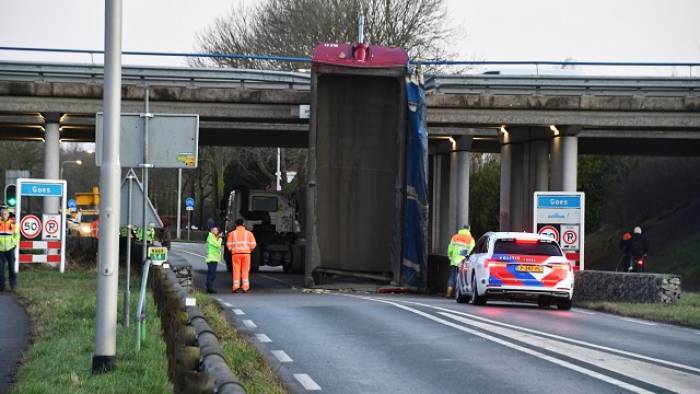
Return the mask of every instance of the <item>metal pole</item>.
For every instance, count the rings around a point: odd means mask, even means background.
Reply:
[[[102,144],[102,161],[100,169],[100,185],[102,197],[100,205],[101,227],[98,244],[98,260],[96,306],[96,325],[95,348],[92,360],[92,369],[93,373],[110,371],[116,367],[116,344],[118,289],[118,236],[120,211],[120,178],[121,170],[119,160],[120,137],[121,87],[121,52],[122,0],[105,0],[105,45],[103,105],[104,111],[104,130]]]
[[[361,14],[359,17],[358,32],[358,42],[360,43],[364,43],[364,15]]]
[[[128,192],[127,215],[127,229],[126,252],[126,283],[124,295],[124,326],[128,328],[130,324],[130,276],[131,254],[131,240],[132,218],[132,198],[133,176],[131,171],[128,176]]]
[[[149,118],[153,116],[149,110],[149,89],[146,85],[144,95],[144,105],[145,112],[142,116],[144,120],[144,163],[142,163],[143,173],[142,235],[142,258],[143,266],[139,305],[136,318],[136,336],[137,340],[135,349],[139,352],[141,344],[141,326],[145,318],[143,308],[143,301],[145,297],[146,285],[148,274],[148,235],[147,216],[148,198],[149,168],[150,166],[148,154],[149,136]]]
[[[181,207],[182,201],[181,202],[182,179],[182,170],[180,167],[178,170],[178,175],[177,198],[177,212],[176,227],[177,225],[176,232],[176,239],[180,241],[181,227]]]
[[[189,242],[190,238],[191,218],[191,210],[187,210],[187,239]]]
[[[281,175],[282,177],[281,168],[281,150],[278,146],[277,151],[277,157],[276,178],[276,188],[277,192],[282,190],[281,185]]]

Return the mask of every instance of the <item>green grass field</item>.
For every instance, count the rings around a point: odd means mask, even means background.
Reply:
[[[597,302],[582,303],[577,306],[626,316],[646,319],[656,321],[683,325],[698,328],[700,328],[700,292],[683,292],[679,302],[674,304],[651,304],[629,303]]]
[[[117,369],[109,373],[91,375],[91,367],[95,330],[95,297],[96,275],[95,271],[73,271],[62,274],[54,270],[36,268],[19,272],[17,297],[28,312],[32,322],[32,340],[16,379],[16,383],[10,393],[171,393],[173,389],[167,377],[167,365],[165,345],[161,338],[160,324],[154,313],[150,314],[147,341],[138,354],[134,349],[134,325],[126,330],[121,323],[122,294],[120,290],[117,350]],[[138,298],[138,280],[132,279],[132,317]],[[149,311],[156,311],[151,297],[149,295],[147,307]]]
[[[271,369],[258,350],[241,337],[238,332],[229,325],[217,302],[205,294],[200,292],[196,293],[197,304],[213,330],[218,336],[227,362],[249,394],[277,394],[287,393],[276,375]]]

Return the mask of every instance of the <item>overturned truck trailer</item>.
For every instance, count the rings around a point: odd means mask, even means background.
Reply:
[[[409,73],[407,53],[403,49],[355,44],[321,44],[314,48],[312,70],[312,103],[308,166],[306,278],[307,286],[319,285],[330,278],[347,277],[363,278],[396,286],[424,288],[427,274],[427,132],[425,125],[425,104],[423,88],[415,74]]]

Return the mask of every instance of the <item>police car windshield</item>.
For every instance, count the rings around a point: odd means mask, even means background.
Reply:
[[[561,252],[559,248],[555,243],[543,241],[525,242],[519,242],[513,239],[506,239],[502,240],[496,240],[494,247],[494,254],[530,255],[553,256],[562,256]]]

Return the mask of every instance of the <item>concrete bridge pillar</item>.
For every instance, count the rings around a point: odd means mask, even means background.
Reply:
[[[44,149],[44,179],[59,179],[60,165],[60,133],[59,128],[60,114],[56,113],[49,113],[44,114],[45,120],[45,133],[44,138],[45,142]],[[60,199],[55,197],[44,198],[43,208],[43,212],[47,214],[59,214]]]
[[[468,136],[463,136],[456,139],[457,158],[456,163],[457,167],[456,202],[456,227],[455,231],[460,227],[469,223],[469,199],[470,177],[470,164],[471,156],[470,151],[472,143],[472,138]]]
[[[431,143],[430,149],[432,170],[431,175],[432,193],[431,204],[431,253],[436,254],[445,254],[450,240],[457,226],[457,213],[458,193],[457,188],[459,175],[458,166],[460,159],[451,141],[442,140]]]
[[[512,156],[512,146],[509,142],[509,137],[507,133],[500,133],[501,146],[500,159],[500,180],[499,213],[499,227],[500,231],[506,231],[510,229],[511,213],[511,178]]]
[[[552,139],[551,144],[551,158],[550,165],[551,171],[550,186],[550,190],[555,191],[577,191],[577,177],[578,135],[581,128],[580,126],[560,126],[557,133]]]

